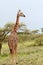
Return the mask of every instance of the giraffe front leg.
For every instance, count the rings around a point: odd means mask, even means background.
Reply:
[[[11,63],[12,65],[16,65],[16,60],[15,51],[12,50],[11,57]]]
[[[18,65],[17,56],[17,50],[14,49],[14,53],[12,55],[12,63],[16,65],[17,63]]]
[[[17,46],[15,49],[15,56],[16,64],[18,64],[17,55]]]

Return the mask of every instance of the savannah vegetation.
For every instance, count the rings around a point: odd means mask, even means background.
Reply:
[[[28,29],[26,25],[22,23],[19,24],[18,35],[18,39],[19,39],[18,43],[17,56],[18,64],[16,65],[43,65],[43,28],[42,28],[39,30],[32,30]],[[8,42],[7,44],[8,36],[10,33],[12,29],[12,25],[13,27],[14,23],[8,23],[6,24],[5,24],[3,28],[0,28],[0,65],[4,65],[2,64],[7,63],[7,65],[8,65],[9,61],[10,61],[9,56],[10,56],[9,51]],[[41,32],[41,33],[40,34],[40,32]],[[9,60],[8,61],[8,59],[9,59]]]

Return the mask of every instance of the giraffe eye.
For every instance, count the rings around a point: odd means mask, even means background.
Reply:
[[[21,14],[22,14],[22,13],[21,12]]]

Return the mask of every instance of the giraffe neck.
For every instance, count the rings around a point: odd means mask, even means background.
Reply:
[[[16,23],[15,24],[14,28],[14,32],[17,32],[19,24],[19,15],[17,15]]]

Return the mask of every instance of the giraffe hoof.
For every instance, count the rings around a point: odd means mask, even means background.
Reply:
[[[15,63],[18,64],[18,62]]]

